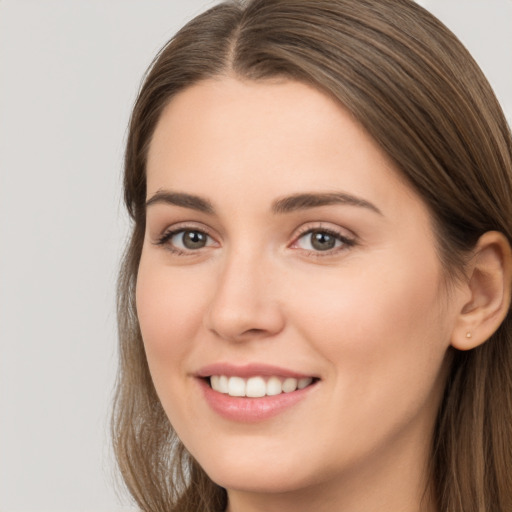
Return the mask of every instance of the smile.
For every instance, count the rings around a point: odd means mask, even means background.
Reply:
[[[307,377],[298,379],[293,377],[283,378],[276,376],[271,376],[267,378],[260,376],[245,378],[237,376],[216,375],[212,375],[209,379],[210,386],[214,391],[234,397],[245,397],[258,398],[266,396],[275,396],[284,393],[289,393],[306,388],[313,383],[313,377]]]

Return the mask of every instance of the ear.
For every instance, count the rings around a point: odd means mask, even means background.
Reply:
[[[509,310],[511,298],[512,278],[512,257],[510,244],[505,236],[501,232],[491,231],[481,236],[476,245],[469,267],[468,277],[464,285],[469,293],[459,314],[452,332],[451,345],[455,348],[461,350],[469,350],[485,342],[494,333],[505,318]]]

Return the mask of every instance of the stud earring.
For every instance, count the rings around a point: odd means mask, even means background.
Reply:
[[[468,338],[468,339],[472,337],[471,331],[470,333],[469,330],[466,334],[466,338]]]

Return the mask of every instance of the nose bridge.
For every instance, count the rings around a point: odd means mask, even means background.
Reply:
[[[248,338],[269,336],[279,332],[283,325],[283,320],[279,306],[273,281],[272,259],[262,251],[257,250],[249,244],[237,246],[226,252],[217,280],[216,286],[206,318],[207,328],[222,338],[232,340],[243,340]]]

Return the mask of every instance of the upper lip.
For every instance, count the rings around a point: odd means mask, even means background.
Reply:
[[[206,378],[215,375],[221,375],[229,377],[234,376],[245,378],[256,376],[275,376],[288,378],[289,377],[300,379],[302,378],[315,377],[312,375],[277,366],[259,363],[252,363],[240,365],[220,362],[206,365],[202,367],[197,371],[196,376],[202,378]]]

